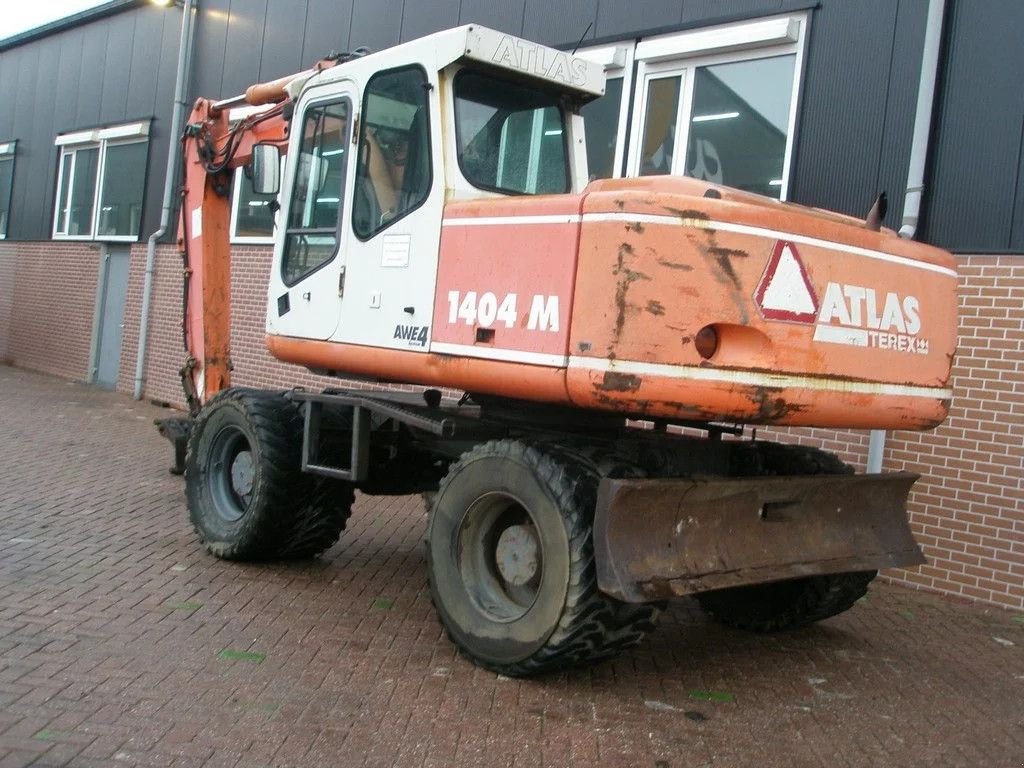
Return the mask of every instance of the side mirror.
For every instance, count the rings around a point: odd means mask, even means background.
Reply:
[[[260,143],[253,146],[251,160],[251,176],[253,192],[260,195],[277,195],[280,189],[280,150],[275,144]]]

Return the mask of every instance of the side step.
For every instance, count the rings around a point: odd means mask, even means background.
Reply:
[[[460,435],[466,431],[471,432],[476,420],[464,415],[453,415],[443,406],[425,404],[422,396],[403,393],[313,392],[294,390],[287,395],[292,400],[303,404],[304,426],[302,453],[302,471],[355,483],[365,482],[369,473],[369,453],[371,425],[374,416],[390,419],[403,425],[430,433],[442,439],[454,438],[458,427]],[[348,447],[348,466],[330,466],[321,454],[321,433],[325,408],[351,414],[351,437]]]

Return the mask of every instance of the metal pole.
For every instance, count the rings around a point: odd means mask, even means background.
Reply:
[[[938,74],[945,0],[930,0],[928,10],[922,57],[921,71],[902,224],[899,235],[912,240],[916,233],[923,194],[925,169],[929,147],[935,89]]]
[[[936,83],[938,74],[945,0],[929,0],[922,56],[922,62],[907,184],[900,237],[913,239],[916,234],[923,194],[925,169],[930,142],[930,135]],[[881,473],[887,432],[873,429],[870,434],[867,467],[867,473]]]
[[[191,66],[191,53],[193,33],[193,16],[197,0],[184,0],[180,42],[179,48],[173,111],[169,128],[169,145],[160,226],[148,239],[142,306],[133,395],[136,400],[142,399],[143,390],[149,318],[155,267],[157,241],[167,232],[174,203],[175,180],[177,176],[180,148],[180,138]]]

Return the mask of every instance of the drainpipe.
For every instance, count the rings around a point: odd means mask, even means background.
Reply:
[[[187,87],[190,74],[195,0],[183,0],[183,14],[178,57],[173,110],[169,130],[169,145],[160,224],[158,229],[148,238],[147,254],[134,385],[134,400],[142,399],[150,308],[155,267],[157,241],[167,232],[174,203],[175,180],[178,168],[182,127]]]
[[[929,148],[935,90],[938,73],[945,0],[929,0],[922,56],[922,62],[903,215],[899,236],[908,239],[913,239],[917,229],[924,187],[925,167]],[[867,465],[867,473],[881,473],[886,436],[886,432],[882,430],[872,430],[870,435]]]

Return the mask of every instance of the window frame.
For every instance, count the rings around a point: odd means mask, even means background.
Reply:
[[[643,132],[647,115],[646,102],[651,80],[676,74],[682,78],[676,122],[677,130],[672,161],[685,163],[690,136],[695,76],[697,68],[790,55],[795,55],[779,200],[789,199],[806,52],[810,30],[810,12],[797,12],[660,36],[637,43],[635,52],[636,72],[630,103],[633,107],[630,123],[630,145],[627,149],[626,176],[639,176],[642,154]]]
[[[288,178],[287,215],[282,222],[280,261],[278,271],[281,282],[288,289],[292,288],[329,265],[337,259],[344,242],[343,224],[346,220],[345,212],[351,195],[349,191],[353,183],[350,173],[354,173],[351,155],[356,154],[349,151],[344,166],[343,186],[338,203],[338,214],[334,230],[335,241],[333,250],[329,258],[291,280],[287,278],[285,271],[290,253],[290,234],[303,232],[311,228],[290,228],[288,217],[292,212],[294,190],[303,163],[296,161],[293,175]],[[323,94],[312,98],[303,107],[300,117],[296,124],[300,130],[304,130],[305,120],[311,111],[344,103],[347,107],[346,134],[342,143],[350,146],[354,129],[354,123],[359,117],[354,113],[355,101],[348,92]],[[301,154],[303,137],[300,135],[298,144],[295,148],[296,158]]]
[[[106,174],[108,148],[140,144],[148,145],[150,121],[139,121],[105,128],[73,132],[58,135],[54,145],[60,148],[57,165],[58,170],[50,239],[64,241],[139,242],[141,235],[142,211],[145,202],[146,180],[144,175],[141,189],[142,195],[138,202],[140,209],[139,220],[140,232],[134,235],[98,235],[98,228],[102,210],[101,195]],[[98,149],[96,178],[92,192],[93,207],[88,234],[68,234],[70,204],[79,152]],[[71,157],[68,171],[70,178],[64,199],[59,199],[64,185],[65,166],[64,159],[67,155]],[[65,217],[63,233],[57,229],[61,210]]]
[[[7,198],[8,202],[6,211],[0,211],[0,222],[4,222],[4,226],[0,228],[0,240],[7,240],[7,234],[10,224],[10,212],[13,199],[14,179],[16,160],[17,144],[17,140],[13,139],[5,142],[0,142],[0,163],[11,162],[11,175]]]

